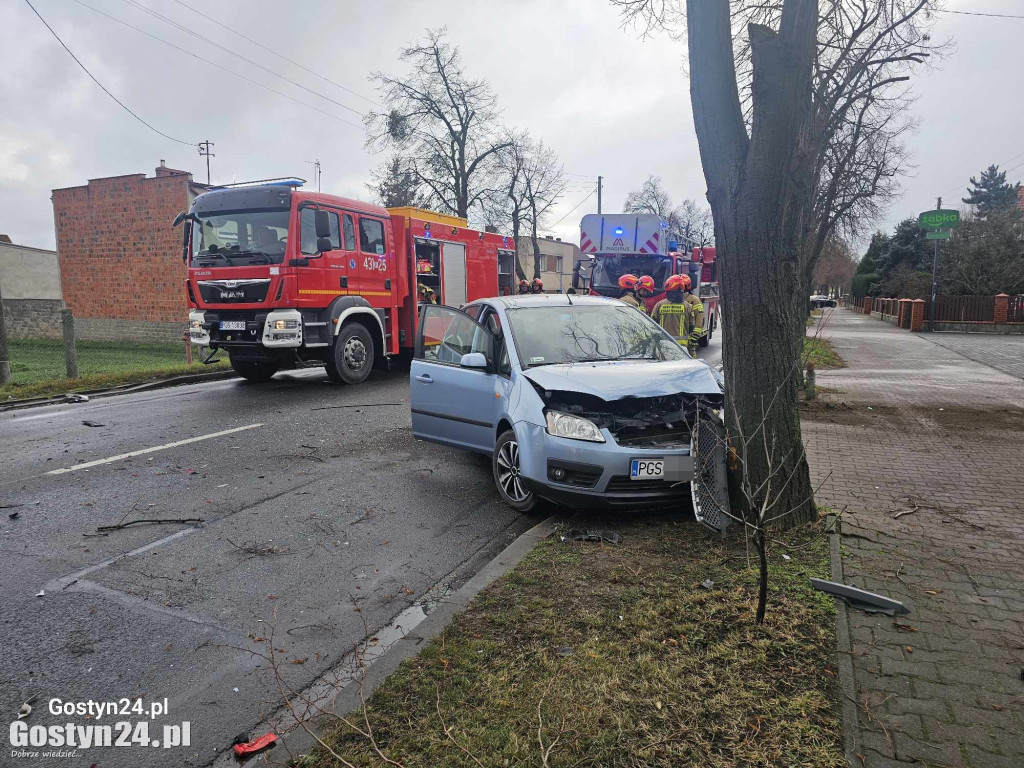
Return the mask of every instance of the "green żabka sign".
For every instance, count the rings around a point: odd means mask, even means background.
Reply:
[[[960,216],[959,211],[950,209],[940,209],[921,213],[918,218],[919,228],[926,230],[946,230],[951,229],[958,225],[960,220]]]

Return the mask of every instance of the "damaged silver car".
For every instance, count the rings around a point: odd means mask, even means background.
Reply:
[[[494,483],[505,502],[519,511],[530,511],[540,499],[577,507],[639,508],[671,505],[691,499],[698,519],[720,530],[727,526],[726,451],[722,425],[723,383],[720,374],[703,361],[695,359],[647,316],[620,302],[598,296],[534,295],[479,300],[461,309],[426,304],[422,309],[411,375],[412,432],[418,438],[491,455]]]

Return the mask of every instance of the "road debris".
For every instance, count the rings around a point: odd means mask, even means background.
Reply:
[[[13,520],[18,518],[20,513],[18,512],[13,512],[8,515],[9,519]]]
[[[176,519],[140,519],[104,526],[98,526],[96,530],[99,532],[123,529],[133,525],[142,524],[196,524],[203,523],[205,519],[199,518],[178,518]]]
[[[782,554],[781,556],[783,560],[788,561],[792,560],[791,556],[790,556],[786,554]]]
[[[105,424],[88,420],[83,420],[82,423],[85,426],[94,428],[105,427]]]
[[[573,655],[574,651],[572,647],[565,646],[559,647],[556,651],[556,655],[561,657],[565,657]]]
[[[594,530],[573,529],[569,531],[569,536],[573,541],[596,542],[605,542],[617,545],[620,543],[621,538],[620,534],[616,531],[596,529]]]
[[[238,736],[232,746],[235,755],[239,758],[246,758],[272,746],[277,740],[277,736],[272,733],[268,733],[254,740],[245,742],[245,735]]]
[[[89,402],[89,397],[86,395],[74,393],[69,393],[65,395],[64,402],[69,403],[82,403]]]
[[[42,597],[45,596],[45,590],[41,590],[34,596],[38,597]]]
[[[18,716],[19,720],[27,718],[31,713],[33,709],[31,703],[36,697],[36,695],[33,695],[21,705]]]
[[[847,585],[815,578],[811,578],[812,587],[818,590],[835,596],[842,599],[851,607],[869,613],[882,613],[892,617],[895,613],[907,614],[911,611],[903,603],[884,596],[858,589]]]
[[[701,583],[701,586],[706,589],[710,589],[714,587],[715,583],[712,579],[708,578]]]
[[[227,539],[228,543],[235,547],[240,552],[254,556],[280,555],[289,554],[296,554],[287,552],[287,547],[283,546],[273,545],[271,540],[266,543],[261,545],[259,541],[255,539],[252,543],[244,542],[241,546],[231,540]]]

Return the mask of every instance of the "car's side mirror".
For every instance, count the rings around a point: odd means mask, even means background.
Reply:
[[[488,366],[488,362],[486,357],[483,353],[477,352],[463,354],[460,360],[460,366],[466,368],[487,370]]]
[[[172,228],[177,226],[187,217],[187,212],[181,211],[175,218],[172,224]]]

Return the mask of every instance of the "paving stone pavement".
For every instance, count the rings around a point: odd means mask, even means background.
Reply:
[[[968,360],[950,349],[863,315],[836,309],[822,331],[848,364],[846,368],[818,373],[818,385],[838,391],[825,397],[833,406],[804,413],[803,432],[820,503],[843,511],[843,563],[846,582],[902,600],[912,613],[892,618],[848,610],[859,725],[858,767],[904,768],[908,765],[966,768],[1024,768],[1024,381]]]
[[[970,334],[969,333],[922,333],[920,337],[951,350],[971,360],[980,362],[1008,374],[1024,379],[1024,333],[1011,335],[976,333]]]

